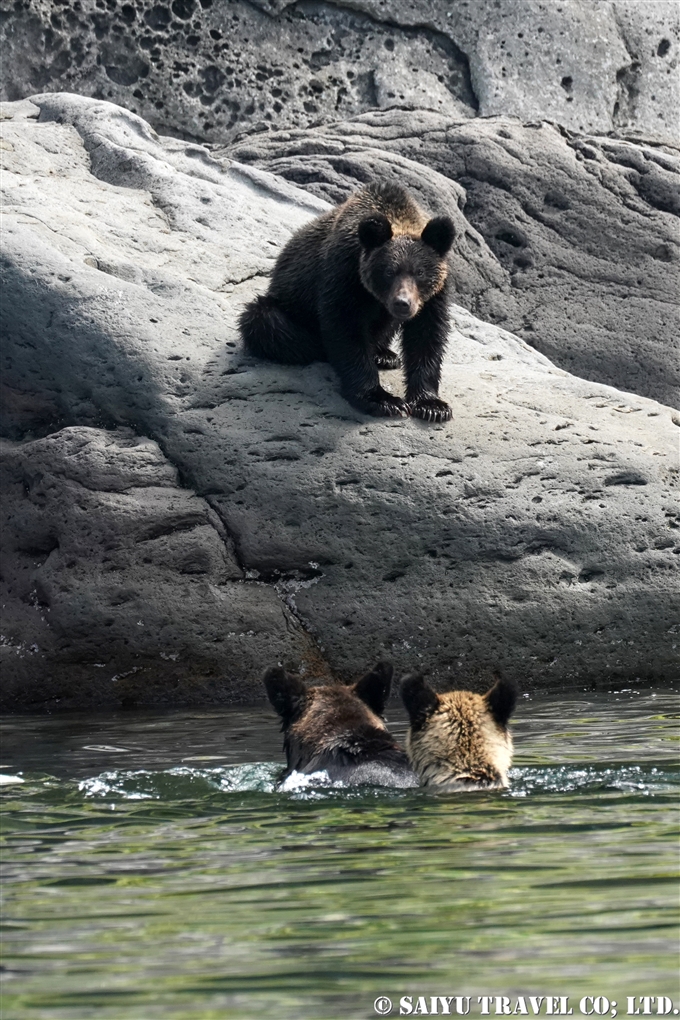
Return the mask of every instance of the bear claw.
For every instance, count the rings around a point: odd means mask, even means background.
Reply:
[[[375,416],[394,417],[408,417],[409,413],[407,405],[380,401],[382,402],[374,402],[368,410],[369,413]]]
[[[403,399],[388,392],[381,387],[376,387],[375,389],[359,398],[354,398],[353,403],[362,411],[376,417],[409,417],[409,407]]]
[[[426,421],[439,423],[451,420],[452,416],[452,409],[446,402],[435,397],[424,397],[411,402],[409,406],[410,415]]]

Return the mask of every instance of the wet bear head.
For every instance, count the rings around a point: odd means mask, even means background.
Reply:
[[[311,772],[335,766],[343,768],[393,752],[398,747],[381,718],[390,693],[393,669],[390,663],[380,662],[356,683],[349,685],[308,686],[299,678],[288,673],[281,667],[271,667],[265,674],[263,680],[270,702],[281,718],[288,771]]]
[[[377,212],[359,221],[358,233],[361,246],[360,273],[362,284],[387,310],[398,321],[406,321],[417,315],[427,301],[444,287],[447,276],[446,256],[455,238],[455,229],[452,220],[445,216],[430,219],[419,234],[395,232],[387,215]]]
[[[466,690],[437,694],[420,675],[412,675],[403,680],[401,694],[410,719],[407,747],[409,758],[421,784],[454,791],[503,788],[508,785],[507,774],[512,758],[512,737],[506,726],[516,704],[517,693],[515,685],[500,679],[484,696]]]

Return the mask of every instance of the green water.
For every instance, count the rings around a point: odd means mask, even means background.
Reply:
[[[607,995],[625,1014],[625,995],[667,995],[680,1007],[677,973],[678,698],[670,692],[631,692],[522,700],[517,715],[512,789],[507,793],[440,795],[418,791],[358,790],[303,786],[289,793],[275,792],[275,777],[282,758],[275,720],[269,709],[7,719],[2,727],[2,774],[24,778],[24,783],[3,785],[3,1020],[76,1020],[93,1017],[117,1020],[260,1018],[306,1020],[374,1017],[373,999],[386,994],[398,1005],[401,995],[471,995],[473,1015],[479,1015],[476,995],[568,995],[576,1017],[582,995]],[[402,736],[405,723],[396,708],[389,715],[391,727]]]

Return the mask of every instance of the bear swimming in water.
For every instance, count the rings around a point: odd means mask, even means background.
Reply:
[[[393,670],[389,663],[382,662],[353,685],[307,686],[301,679],[290,674],[279,666],[268,669],[263,680],[270,702],[281,718],[287,764],[282,780],[294,772],[306,774],[325,771],[331,780],[353,784],[366,783],[389,786],[417,786],[417,780],[406,755],[386,728],[382,715],[389,696]]]
[[[329,361],[340,377],[342,395],[355,407],[374,416],[413,416],[437,423],[451,419],[451,407],[438,396],[442,360],[449,330],[446,257],[456,233],[452,220],[445,216],[429,218],[408,193],[399,185],[374,183],[350,196],[345,202],[304,226],[287,242],[276,263],[267,293],[247,304],[238,321],[247,353],[286,364],[308,364],[316,360]],[[377,370],[400,367],[401,362],[389,346],[400,332],[406,391],[404,400],[381,387]]]
[[[407,753],[421,785],[452,791],[462,791],[505,788],[508,784],[507,773],[512,761],[513,743],[507,724],[516,703],[517,693],[515,685],[501,679],[484,696],[468,691],[454,691],[438,695],[425,681],[421,675],[413,675],[402,680],[401,695],[410,719],[410,728],[407,740]]]

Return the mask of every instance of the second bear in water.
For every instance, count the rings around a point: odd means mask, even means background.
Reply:
[[[413,416],[434,422],[450,420],[452,408],[438,396],[442,360],[449,330],[446,257],[456,233],[450,217],[429,218],[403,187],[375,183],[349,197],[343,204],[312,221],[292,236],[277,260],[268,292],[247,305],[239,320],[246,351],[256,356],[288,364],[307,364],[317,360],[329,361],[339,375],[343,396],[356,407],[374,416]],[[400,361],[389,346],[400,331],[406,387],[405,401],[381,387],[377,370],[399,367]]]
[[[410,718],[410,728],[407,739],[407,753],[421,785],[456,792],[487,789],[502,789],[508,786],[508,770],[512,762],[513,743],[507,724],[516,704],[517,692],[515,685],[501,678],[484,696],[463,689],[438,695],[419,674],[404,678],[401,688],[402,698]]]

